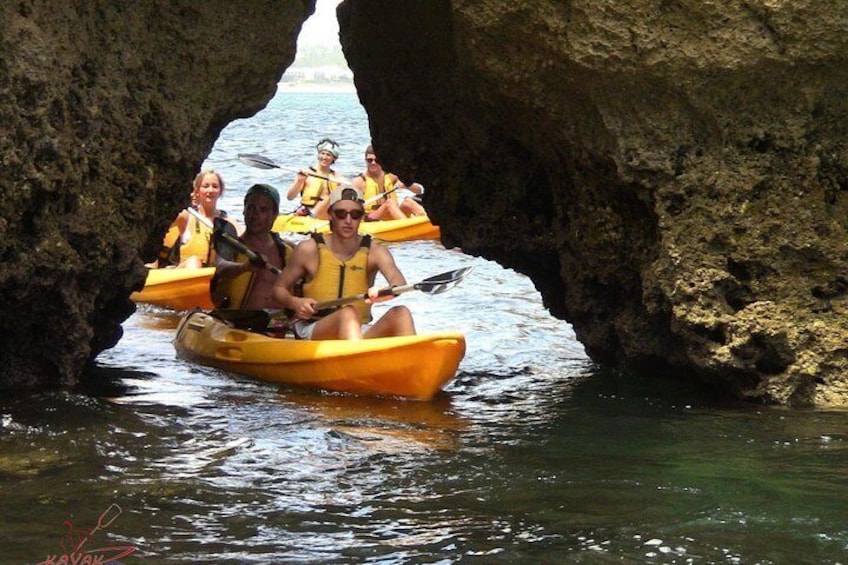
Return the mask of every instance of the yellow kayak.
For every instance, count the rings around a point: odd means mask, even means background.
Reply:
[[[408,218],[395,220],[381,220],[369,222],[363,221],[360,225],[360,232],[388,242],[396,242],[416,240],[438,240],[440,236],[440,227],[432,224],[428,216],[416,216]],[[281,214],[276,219],[272,229],[277,232],[310,233],[314,232],[325,233],[329,231],[329,225],[327,221],[308,216],[300,216],[292,214]]]
[[[177,330],[174,345],[179,356],[193,362],[272,382],[364,395],[394,396],[427,401],[453,379],[465,352],[464,335],[455,332],[358,340],[297,340],[290,338],[279,338],[235,328],[205,312],[195,311],[185,315]]]
[[[201,308],[212,309],[212,305],[209,287],[211,279],[215,271],[215,267],[205,267],[201,268],[166,268],[149,270],[143,290],[132,293],[130,298],[137,303],[144,303],[177,310],[189,310],[195,308]]]

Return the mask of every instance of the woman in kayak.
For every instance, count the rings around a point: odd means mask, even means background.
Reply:
[[[364,215],[364,198],[358,188],[344,187],[332,192],[328,201],[331,233],[322,235],[317,234],[299,243],[273,288],[273,297],[278,304],[293,311],[297,319],[293,328],[298,339],[356,339],[406,335],[412,335],[416,333],[411,313],[406,306],[394,306],[372,325],[371,305],[391,298],[393,296],[377,296],[381,288],[373,286],[378,271],[390,286],[405,285],[406,281],[388,249],[367,236],[359,236],[358,229]],[[329,311],[315,311],[317,302],[366,293],[369,298]],[[295,285],[303,279],[302,297],[295,296]]]
[[[280,237],[278,233],[272,231],[273,224],[279,212],[280,195],[275,188],[266,184],[255,184],[248,189],[244,199],[244,212],[245,230],[239,241],[256,255],[252,262],[245,252],[235,249],[215,232],[215,247],[219,250],[216,260],[216,271],[211,284],[212,298],[216,308],[257,310],[276,307],[271,295],[277,277],[268,266],[283,269],[294,246]]]
[[[417,195],[423,194],[425,188],[419,183],[404,184],[394,173],[385,172],[374,151],[373,146],[369,145],[365,151],[366,171],[353,179],[352,184],[362,192],[366,201],[372,202],[367,209],[366,220],[402,219],[408,217],[426,215],[426,211],[414,197],[409,197],[399,200],[395,189],[406,189]],[[384,194],[384,198],[374,198]]]
[[[324,138],[317,145],[317,162],[315,166],[299,171],[287,193],[288,200],[293,200],[299,196],[301,205],[296,212],[299,215],[310,215],[322,219],[327,219],[328,198],[330,193],[342,184],[349,184],[345,178],[337,174],[331,167],[339,157],[339,145],[331,139]]]
[[[240,226],[228,218],[226,212],[217,209],[217,203],[224,190],[224,181],[220,174],[213,170],[203,170],[195,178],[192,186],[191,205],[199,214],[207,219],[208,223],[201,221],[187,210],[182,210],[173,221],[166,234],[157,260],[146,266],[150,268],[160,268],[172,266],[184,268],[197,268],[214,265],[214,251],[210,243],[213,230],[212,226],[215,218],[220,217],[231,223],[237,232],[241,231]]]

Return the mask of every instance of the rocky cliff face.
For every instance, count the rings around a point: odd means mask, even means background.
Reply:
[[[680,378],[701,377],[745,396],[773,402],[828,405],[848,403],[846,217],[848,178],[847,13],[840,4],[763,0],[708,2],[689,0],[618,2],[614,0],[509,2],[501,0],[409,2],[346,1],[340,10],[343,44],[381,156],[392,167],[429,184],[427,206],[442,225],[446,241],[531,275],[552,313],[569,321],[594,360],[630,369],[667,372]]]
[[[767,0],[708,2],[697,0],[572,1],[442,0],[346,0],[339,9],[343,46],[371,121],[374,142],[391,168],[428,184],[427,207],[442,226],[446,243],[496,260],[531,276],[554,314],[569,321],[595,360],[620,367],[708,380],[752,398],[783,403],[838,405],[848,404],[846,208],[848,204],[848,152],[846,138],[848,13],[837,3]],[[0,6],[0,116],[5,132],[0,138],[0,236],[3,340],[0,349],[5,387],[73,381],[86,360],[119,338],[119,324],[133,309],[126,296],[143,282],[140,255],[148,258],[220,129],[230,120],[256,111],[273,95],[276,80],[293,58],[296,30],[312,9],[312,1],[213,1],[184,6],[150,0],[130,3],[78,2],[60,8],[26,0]]]
[[[0,379],[3,387],[72,384],[89,358],[119,340],[121,322],[134,311],[128,295],[143,284],[144,272],[139,254],[150,257],[157,241],[190,190],[190,182],[223,127],[231,120],[253,114],[273,96],[278,78],[294,58],[297,31],[314,8],[314,1],[247,0],[182,3],[145,0],[118,3],[103,1],[43,2],[22,0],[0,4],[0,239],[0,324]]]

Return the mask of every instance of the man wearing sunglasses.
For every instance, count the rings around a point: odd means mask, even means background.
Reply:
[[[357,339],[416,334],[410,310],[404,306],[391,307],[379,320],[372,323],[371,305],[389,299],[393,296],[377,297],[381,287],[374,286],[378,271],[390,286],[406,285],[406,281],[387,248],[358,233],[359,226],[365,213],[362,193],[354,187],[343,187],[333,191],[329,198],[330,234],[317,234],[299,243],[276,282],[273,291],[274,300],[285,308],[292,310],[297,319],[293,327],[295,335],[301,339]],[[316,311],[315,306],[317,302],[367,293],[370,298],[327,311]],[[294,288],[302,280],[302,296],[296,296]]]
[[[401,219],[412,216],[421,216],[427,214],[422,205],[418,203],[414,197],[409,197],[399,200],[395,188],[407,189],[416,195],[424,194],[424,187],[418,183],[404,184],[395,174],[384,171],[372,146],[370,144],[365,151],[366,171],[353,178],[352,184],[362,192],[366,200],[372,202],[367,211],[367,220]],[[375,198],[383,194],[383,198]]]

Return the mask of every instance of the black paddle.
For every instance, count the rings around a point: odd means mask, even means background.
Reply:
[[[300,170],[279,165],[269,158],[259,154],[253,154],[243,153],[236,156],[242,162],[253,167],[267,170],[272,169],[279,169],[291,172],[300,173]],[[336,183],[337,181],[326,176],[310,172],[306,175]]]
[[[194,216],[199,221],[208,227],[213,229],[214,237],[222,239],[227,243],[245,254],[252,263],[265,268],[275,274],[280,274],[281,270],[275,266],[268,263],[235,236],[227,231],[227,227],[232,225],[220,218],[220,222],[215,221],[217,225],[211,225],[206,217],[202,216],[198,211],[191,207],[185,209]]]

